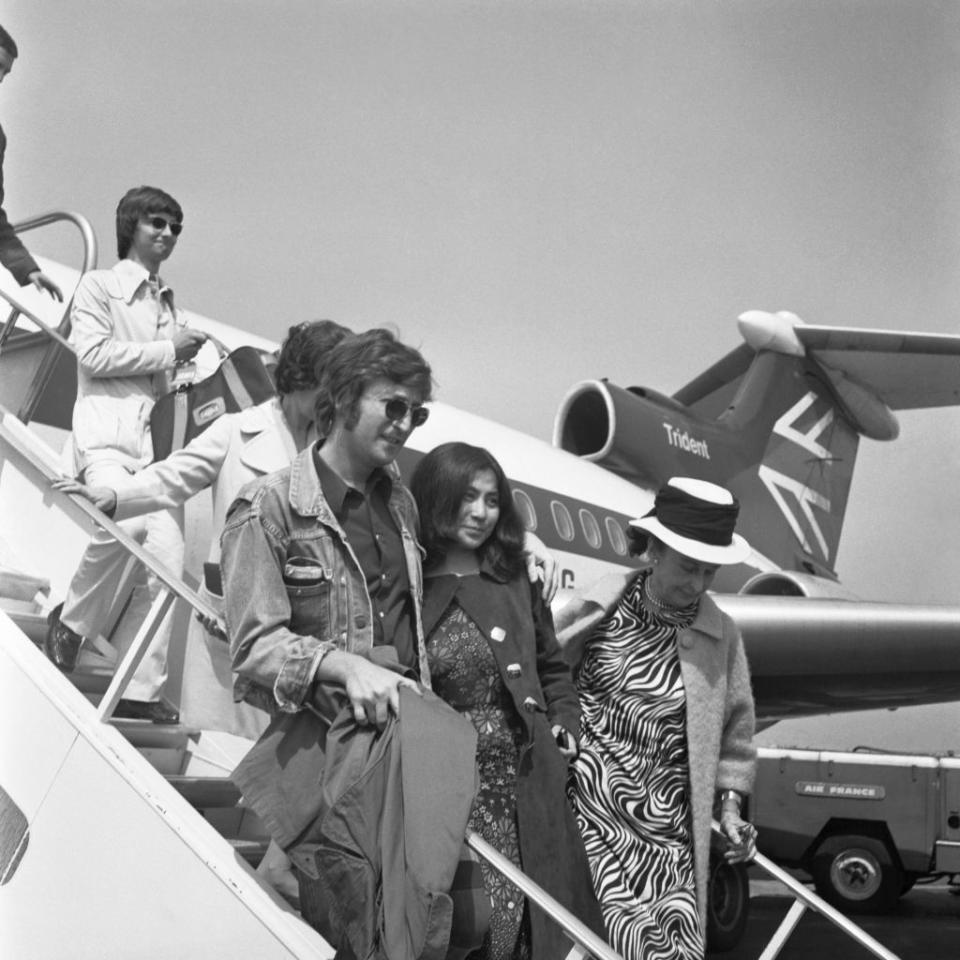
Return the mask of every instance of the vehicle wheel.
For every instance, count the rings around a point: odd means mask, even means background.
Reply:
[[[740,942],[747,924],[749,909],[749,883],[745,863],[730,864],[715,855],[712,859],[708,887],[707,926],[707,950],[712,951],[723,951],[732,949]]]
[[[904,876],[884,842],[875,838],[859,835],[837,835],[827,837],[816,851],[812,865],[812,873],[818,893],[826,900],[846,912],[859,913],[871,913],[882,912],[892,907],[903,890]]]

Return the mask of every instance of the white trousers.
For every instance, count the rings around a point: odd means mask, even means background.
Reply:
[[[226,640],[210,635],[195,615],[191,614],[187,636],[180,704],[181,721],[187,725],[201,729],[222,731],[252,740],[258,739],[269,723],[270,717],[266,712],[246,703],[235,703],[233,699],[233,676],[229,645]],[[222,616],[223,599],[201,585],[198,594]]]
[[[60,620],[83,637],[100,635],[110,621],[129,556],[119,543],[99,529],[85,551],[68,589]],[[182,577],[184,561],[183,509],[161,511],[119,522],[119,526],[148,551],[175,576]],[[167,678],[167,656],[172,618],[172,610],[164,619],[131,681],[123,694],[123,698],[141,701],[158,701]],[[153,602],[163,587],[156,576],[138,563],[132,574],[134,586],[130,601],[111,639],[121,658],[129,649]],[[87,466],[84,481],[89,486],[99,486],[119,490],[128,485],[131,474],[117,462],[102,461]]]

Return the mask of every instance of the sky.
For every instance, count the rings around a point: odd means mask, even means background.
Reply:
[[[960,278],[960,5],[909,0],[527,2],[263,0],[4,0],[1,22],[18,41],[21,56],[0,90],[0,117],[8,138],[5,206],[12,219],[63,207],[87,215],[100,237],[100,265],[114,263],[113,210],[127,187],[147,182],[172,192],[185,208],[185,230],[164,274],[184,306],[278,341],[299,320],[330,316],[356,329],[391,324],[434,365],[438,398],[549,440],[556,408],[571,384],[597,376],[672,393],[740,342],[735,318],[746,309],[791,310],[809,323],[956,333]],[[901,438],[890,445],[863,440],[838,565],[841,580],[863,597],[960,604],[960,411],[904,413]],[[33,251],[76,264],[80,246],[64,227],[28,235]]]

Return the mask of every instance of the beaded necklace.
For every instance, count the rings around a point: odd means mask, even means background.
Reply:
[[[650,586],[652,576],[648,575],[645,580],[643,586],[644,596],[657,613],[672,616],[682,615],[688,612],[696,609],[697,604],[695,603],[683,608],[676,607],[664,601],[655,595]]]

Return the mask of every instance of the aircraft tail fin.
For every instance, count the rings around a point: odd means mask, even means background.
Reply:
[[[745,343],[678,393],[675,397],[700,416],[712,416],[736,435],[744,462],[727,479],[727,483],[749,508],[743,515],[742,530],[763,556],[782,569],[835,578],[834,568],[861,435],[876,440],[894,440],[900,432],[894,410],[960,404],[960,336],[805,326],[794,314],[751,311],[738,318]],[[744,349],[755,353],[748,366]]]
[[[604,381],[586,381],[572,388],[562,402],[554,428],[554,445],[601,465],[636,484],[654,489],[674,475],[695,476],[729,486],[744,504],[740,527],[756,550],[756,566],[835,579],[834,568],[861,435],[876,440],[894,440],[900,429],[893,411],[960,403],[960,336],[806,326],[793,314],[752,311],[738,318],[744,342],[669,398],[640,386],[624,389]]]
[[[859,443],[859,433],[841,411],[829,380],[806,358],[763,351],[757,354],[730,404],[718,420],[736,437],[733,467],[724,482],[746,507],[742,512],[739,529],[762,557],[778,568],[835,579],[835,562],[849,496]]]

